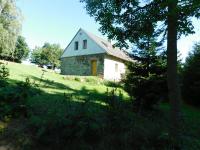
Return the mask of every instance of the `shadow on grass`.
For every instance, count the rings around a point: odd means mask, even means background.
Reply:
[[[11,121],[4,120],[6,125],[2,128],[0,130],[3,133],[0,139],[19,147],[28,147],[31,149],[64,149],[66,143],[68,144],[67,148],[74,149],[81,148],[80,143],[88,149],[94,148],[96,143],[100,144],[104,135],[101,133],[105,133],[104,128],[108,122],[107,114],[110,109],[108,109],[109,105],[107,101],[108,97],[106,93],[101,93],[94,89],[90,90],[83,86],[80,90],[73,89],[61,83],[54,82],[47,80],[42,80],[35,77],[31,77],[31,79],[35,80],[41,84],[48,87],[61,89],[66,91],[63,93],[55,93],[51,94],[39,89],[38,87],[30,86],[30,89],[28,91],[28,95],[24,102],[19,105],[25,105],[25,111],[23,114],[10,118]],[[0,87],[0,90],[5,92],[4,95],[7,95],[3,98],[6,100],[10,100],[10,96],[15,97],[17,101],[20,101],[20,94],[25,91],[18,91],[19,87],[17,86],[20,82],[13,80],[9,80],[7,85],[4,87]],[[11,115],[7,114],[5,115],[8,117]],[[12,105],[12,102],[8,104]]]
[[[12,146],[19,149],[43,150],[88,149],[95,149],[99,150],[104,149],[108,149],[112,150],[119,149],[166,149],[171,148],[172,144],[169,140],[168,137],[169,118],[163,115],[152,114],[147,117],[143,117],[134,113],[129,101],[124,101],[122,97],[110,95],[107,93],[101,93],[94,89],[90,90],[83,86],[80,90],[73,89],[61,83],[51,82],[45,80],[41,80],[41,84],[46,84],[51,88],[57,88],[65,90],[64,94],[59,92],[55,93],[48,93],[33,86],[29,89],[31,92],[24,103],[26,107],[26,115],[23,115],[13,118],[4,122],[4,128],[1,127],[1,121],[0,124],[0,140],[5,142],[0,144],[14,145]],[[11,91],[16,88],[18,81],[13,80],[9,80],[9,84],[6,88],[9,96],[9,89]],[[194,141],[198,142],[199,134],[196,134],[196,138],[192,137],[192,140],[185,141],[189,145],[188,147],[196,146],[198,149],[200,145],[193,142],[189,143],[190,141]],[[187,127],[184,132],[184,133],[188,135],[192,133]],[[39,81],[38,77],[33,79]],[[195,132],[200,133],[196,128]],[[1,92],[4,88],[0,88]]]
[[[106,91],[103,93],[98,92],[96,89],[87,89],[87,87],[86,86],[82,86],[80,90],[74,89],[69,86],[66,85],[55,81],[53,80],[43,79],[33,76],[29,76],[29,78],[35,81],[39,84],[39,87],[43,88],[58,89],[64,91],[62,90],[66,91],[63,93],[64,96],[65,94],[72,93],[67,96],[71,95],[76,99],[81,99],[85,100],[86,99],[90,99],[90,101],[99,101],[101,104],[101,102],[106,103],[107,99]],[[111,86],[110,84],[109,89],[110,90],[116,88],[116,86]],[[61,95],[62,95],[63,94],[58,93],[56,93],[54,94]],[[75,85],[75,82],[74,83]]]
[[[61,83],[57,82],[53,80],[39,78],[35,76],[29,76],[27,77],[33,80],[42,87],[47,88],[57,89],[61,89],[64,90],[62,89],[67,90],[74,90],[68,86],[65,85]]]

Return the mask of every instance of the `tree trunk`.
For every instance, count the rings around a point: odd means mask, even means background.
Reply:
[[[177,141],[179,139],[180,131],[180,107],[181,101],[180,90],[178,81],[177,64],[177,19],[178,21],[177,14],[177,0],[169,0],[168,9],[168,14],[167,21],[168,25],[167,42],[167,80],[168,84],[169,98],[171,106],[171,128],[170,133],[172,138]]]

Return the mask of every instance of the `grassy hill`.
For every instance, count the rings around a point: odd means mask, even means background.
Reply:
[[[66,76],[58,74],[51,70],[47,69],[40,68],[36,66],[32,65],[27,65],[10,62],[5,62],[3,63],[5,63],[9,69],[10,73],[9,80],[10,78],[10,82],[25,81],[27,77],[28,78],[30,79],[30,82],[35,83],[46,95],[50,94],[51,95],[56,95],[71,94],[78,96],[82,98],[88,98],[93,101],[102,103],[102,102],[105,98],[105,93],[113,89],[114,83],[108,81],[104,81],[104,80],[98,77],[94,77],[90,76],[88,77],[74,76]],[[127,93],[122,90],[124,89],[118,88],[119,89],[115,92],[117,93],[121,92],[126,100],[128,97]]]
[[[17,81],[24,81],[28,77],[32,81],[38,83],[40,88],[46,92],[49,93],[56,93],[73,92],[73,90],[77,90],[78,91],[82,89],[82,88],[86,88],[88,90],[95,90],[100,93],[105,93],[107,89],[109,86],[109,82],[107,82],[97,77],[93,77],[91,76],[87,77],[75,76],[66,76],[58,74],[51,70],[43,69],[33,65],[26,65],[10,62],[3,62],[6,63],[10,71],[10,74],[9,79]],[[122,92],[125,94],[127,93]]]
[[[129,102],[128,100],[129,98],[126,92],[120,87],[116,88],[117,84],[104,80],[98,77],[94,77],[90,76],[89,77],[73,76],[66,76],[58,74],[51,70],[43,69],[33,65],[27,65],[4,61],[0,61],[4,63],[9,70],[9,76],[8,81],[10,84],[5,91],[14,91],[7,94],[12,96],[16,89],[15,85],[22,81],[25,82],[28,77],[31,85],[31,90],[34,94],[28,97],[26,101],[26,105],[30,118],[25,121],[23,119],[24,124],[14,121],[15,127],[20,133],[22,126],[28,126],[32,128],[39,128],[33,133],[38,139],[42,138],[36,134],[40,133],[42,137],[42,135],[46,133],[46,130],[50,130],[49,128],[45,128],[50,122],[56,126],[59,122],[66,121],[66,115],[68,114],[72,115],[70,117],[86,113],[85,117],[89,115],[92,118],[97,119],[101,117],[100,122],[104,122],[102,116],[105,115],[105,109],[107,109],[108,101],[108,93],[114,89],[115,89],[115,95],[121,99],[121,100]],[[12,132],[16,132],[10,124],[0,123],[0,131],[7,129],[11,130]],[[21,134],[21,139],[31,135]],[[19,137],[13,137],[9,135],[8,138],[15,139]],[[16,144],[21,146],[20,142]],[[15,135],[20,134],[18,131]],[[17,141],[13,141],[14,143]]]
[[[25,117],[16,117],[11,120],[8,115],[2,123],[0,120],[0,133],[4,133],[0,138],[0,145],[7,143],[14,145],[15,149],[37,149],[50,149],[54,150],[57,149],[130,149],[136,148],[141,149],[170,149],[173,142],[169,140],[169,128],[170,124],[169,115],[169,104],[161,104],[159,110],[155,112],[151,112],[143,116],[133,113],[132,105],[127,94],[122,88],[118,87],[113,96],[112,89],[117,86],[115,84],[96,77],[65,76],[57,74],[51,70],[45,70],[36,66],[25,65],[10,62],[0,61],[5,63],[9,69],[10,75],[8,80],[10,84],[4,91],[8,93],[9,98],[16,97],[16,88],[20,81],[25,81],[28,77],[31,85],[30,94],[25,101]],[[183,122],[182,133],[183,149],[189,149],[193,150],[200,149],[200,110],[186,105],[185,105],[183,107]],[[24,89],[17,94],[19,100],[25,89]]]

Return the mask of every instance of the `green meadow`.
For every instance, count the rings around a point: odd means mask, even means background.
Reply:
[[[0,132],[3,133],[0,137],[0,144],[10,145],[16,147],[16,149],[89,149],[131,149],[134,147],[140,147],[146,149],[149,147],[156,149],[170,149],[172,146],[169,137],[169,128],[170,124],[169,113],[170,108],[168,103],[161,103],[157,111],[148,113],[143,116],[134,113],[131,102],[127,94],[119,84],[109,82],[97,77],[66,76],[58,74],[51,70],[48,70],[31,65],[27,65],[4,61],[2,61],[9,69],[8,85],[4,91],[9,92],[15,91],[19,82],[28,82],[30,85],[30,94],[25,101],[26,110],[25,117],[17,117],[13,120],[7,116],[4,121],[0,122]],[[183,125],[181,129],[183,134],[182,139],[183,149],[200,149],[200,110],[187,105],[183,104],[182,111]]]

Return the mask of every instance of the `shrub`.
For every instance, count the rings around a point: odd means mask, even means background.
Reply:
[[[1,64],[0,65],[0,87],[4,87],[6,84],[6,80],[9,75],[9,69],[7,68],[6,67],[3,63]]]
[[[4,64],[0,64],[0,79],[6,79],[9,75],[9,69],[7,68],[6,67]]]
[[[29,126],[33,139],[34,143],[38,143],[41,146],[47,146],[47,149],[66,149],[66,147],[69,149],[89,149],[94,144],[100,140],[102,131],[102,126],[101,119],[95,115],[94,116],[95,112],[91,112],[90,108],[90,104],[87,100],[81,104],[73,104],[72,101],[71,96],[65,95],[64,99],[57,99],[57,97],[51,96],[51,101],[47,101],[48,97],[49,96],[45,95],[43,100],[39,100],[36,98],[31,99],[29,103],[30,103],[29,108],[30,113]]]
[[[130,105],[130,101],[123,101],[122,95],[117,96],[116,88],[112,90],[107,92],[107,97],[108,105],[105,116],[106,120],[106,125],[104,129],[105,134],[104,138],[103,147],[99,149],[135,149],[141,150],[144,149],[153,149],[157,150],[162,149],[173,149],[168,132],[168,124],[167,117],[163,115],[160,111],[159,112],[152,112],[146,116],[141,116],[140,114],[136,114],[132,111],[133,107]]]
[[[168,114],[153,112],[151,116],[142,116],[133,112],[129,101],[124,101],[122,94],[117,94],[117,88],[106,92],[107,104],[106,106],[95,104],[88,99],[86,99],[81,102],[77,102],[73,101],[72,96],[68,95],[61,97],[57,95],[44,93],[37,97],[37,96],[30,98],[27,105],[29,113],[29,118],[26,119],[21,130],[17,129],[16,133],[20,134],[20,139],[25,149],[51,150],[60,149],[58,150],[71,149],[97,149],[95,150],[108,149],[112,150],[119,149],[136,149],[140,150],[149,149],[155,150],[166,149],[175,149],[173,143],[170,139],[168,132],[169,122]],[[193,138],[183,141],[189,145],[193,140]],[[28,136],[21,136],[26,132]],[[189,146],[184,149],[189,149]]]
[[[74,80],[80,82],[82,80],[78,77],[75,77]]]
[[[122,83],[118,82],[110,81],[104,81],[104,83],[106,86],[118,88],[116,87],[122,87]]]
[[[9,85],[2,88],[0,88],[0,118],[2,119],[6,116],[14,117],[18,117],[22,115],[26,117],[27,115],[26,101],[29,96],[32,96],[39,92],[39,90],[34,89],[31,84],[32,84],[29,79],[28,77],[25,82],[19,82],[15,84],[17,85]]]
[[[167,87],[166,78],[162,76],[157,76],[153,75],[147,78],[142,78],[139,80],[135,80],[134,85],[131,89],[126,89],[129,90],[130,90],[132,94],[133,94],[135,98],[134,102],[134,106],[136,111],[149,110],[150,110],[154,109],[157,104],[161,101],[167,99]]]

